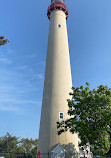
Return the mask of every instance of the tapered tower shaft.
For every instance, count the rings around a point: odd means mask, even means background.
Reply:
[[[42,158],[46,158],[51,157],[51,153],[54,147],[58,144],[62,145],[64,149],[65,149],[70,153],[78,152],[78,139],[76,134],[72,134],[68,132],[66,132],[60,135],[57,134],[57,126],[56,122],[59,121],[64,120],[68,118],[67,112],[68,112],[67,100],[69,97],[69,92],[71,91],[72,83],[70,64],[69,50],[68,41],[67,31],[66,20],[68,16],[68,10],[64,3],[59,1],[55,1],[53,2],[52,2],[48,9],[48,16],[50,20],[49,36],[48,43],[47,58],[46,65],[45,78],[43,95],[42,106],[41,118],[39,136],[39,145],[38,149],[40,150],[42,157]],[[67,156],[65,157],[69,158],[71,157]]]

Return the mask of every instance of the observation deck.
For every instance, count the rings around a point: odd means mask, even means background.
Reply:
[[[69,15],[67,6],[65,5],[64,0],[51,0],[51,3],[48,8],[47,15],[50,20],[50,15],[53,10],[62,10],[66,15],[66,19],[67,19]]]

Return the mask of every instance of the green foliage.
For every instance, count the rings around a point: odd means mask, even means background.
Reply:
[[[35,158],[37,153],[37,141],[38,143],[37,139],[33,140],[31,137],[31,139],[25,138],[27,139],[21,139],[15,136],[13,136],[8,133],[5,136],[1,137],[0,138],[0,153],[4,153],[2,154],[7,158],[11,158],[9,157],[14,158]]]
[[[71,97],[72,95],[72,99],[68,100],[68,108],[69,106],[68,114],[70,117],[70,118],[66,120],[61,122],[57,122],[58,134],[60,134],[68,130],[72,133],[77,132],[81,140],[80,146],[83,146],[87,144],[88,143],[92,146],[93,150],[99,152],[100,154],[104,154],[108,152],[110,150],[111,142],[111,94],[111,89],[106,86],[102,85],[101,85],[96,89],[90,90],[89,87],[90,86],[88,82],[87,81],[85,89],[83,86],[75,88],[75,87],[72,88],[73,92],[74,93],[70,93]]]
[[[21,145],[26,154],[27,158],[29,154],[30,156],[32,151],[33,154],[34,152],[36,156],[37,150],[37,141],[38,143],[37,139],[33,140],[31,137],[31,139],[25,138],[27,139],[21,139]]]
[[[0,36],[0,46],[3,45],[7,44],[9,41],[8,39],[4,39],[5,37],[4,36]]]

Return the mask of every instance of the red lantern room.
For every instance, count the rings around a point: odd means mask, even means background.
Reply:
[[[67,6],[65,5],[64,0],[51,0],[51,3],[48,8],[47,15],[50,20],[50,15],[53,10],[62,10],[66,15],[66,19],[67,19],[69,15]]]

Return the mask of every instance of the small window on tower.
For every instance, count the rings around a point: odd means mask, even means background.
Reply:
[[[61,24],[58,24],[58,27],[61,28]]]
[[[64,114],[65,113],[61,112],[59,114],[59,119],[64,119]]]

